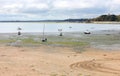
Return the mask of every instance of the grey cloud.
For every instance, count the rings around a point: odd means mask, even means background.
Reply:
[[[0,15],[1,13],[0,17],[3,19],[6,19],[11,17],[12,19],[14,18],[19,19],[21,16],[21,19],[56,19],[54,18],[59,19],[64,19],[69,17],[72,18],[76,18],[91,17],[101,15],[99,14],[112,13],[119,14],[120,10],[119,9],[120,5],[120,1],[118,0],[0,0]]]

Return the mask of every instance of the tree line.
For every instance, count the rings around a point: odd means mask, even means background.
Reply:
[[[62,21],[64,22],[86,22],[90,23],[92,21],[120,21],[120,15],[109,14],[107,15],[102,15],[98,17],[90,19],[68,19]]]
[[[113,15],[115,14],[109,15],[110,14],[106,15],[102,15],[96,18],[91,19],[91,21],[120,21],[120,15]]]

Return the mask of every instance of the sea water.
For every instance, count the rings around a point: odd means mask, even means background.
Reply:
[[[43,32],[43,28],[45,25],[45,27],[44,31],[47,32],[59,32],[60,29],[62,32],[82,32],[87,30],[92,31],[108,30],[120,30],[120,24],[100,24],[84,23],[62,23],[48,22],[42,23],[44,22],[0,22],[0,33],[14,33],[18,31],[17,28],[19,27],[23,29],[20,31],[25,32]]]

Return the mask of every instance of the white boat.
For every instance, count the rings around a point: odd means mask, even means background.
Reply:
[[[85,33],[83,34],[91,34],[91,32],[87,30],[83,32]]]

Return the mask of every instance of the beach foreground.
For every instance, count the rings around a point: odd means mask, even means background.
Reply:
[[[86,48],[85,51],[80,52],[82,53],[78,53],[74,52],[74,49],[70,47],[57,47],[42,45],[39,47],[20,47],[4,46],[0,46],[0,76],[120,76],[120,51],[118,50],[108,51],[110,50],[103,50],[91,48]]]

